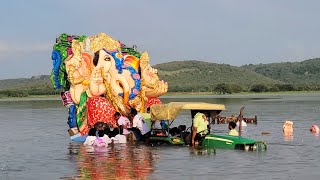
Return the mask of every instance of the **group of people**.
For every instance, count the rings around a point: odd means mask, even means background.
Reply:
[[[147,142],[151,135],[151,131],[149,126],[144,118],[145,114],[141,115],[136,109],[132,108],[128,118],[122,115],[118,112],[114,113],[114,117],[117,123],[116,127],[109,127],[106,123],[98,122],[95,126],[91,128],[85,141],[83,145],[92,146],[100,146],[98,147],[107,146],[111,143],[126,143],[133,136],[135,140]],[[192,132],[185,137],[186,141],[191,145],[195,145],[197,143],[201,143],[204,138],[209,132],[209,123],[205,114],[198,112],[194,117]],[[234,128],[237,126],[235,122],[231,121],[228,126],[230,130],[229,135],[235,136],[239,136],[238,131]],[[173,136],[185,131],[186,127],[184,126],[180,126],[175,129],[170,129],[168,133]],[[243,112],[244,107],[241,108],[239,118],[241,119]],[[159,124],[160,127],[163,127],[163,124]],[[150,109],[146,112],[150,111]]]
[[[206,119],[206,116],[202,113],[197,113],[194,118],[193,128],[191,140],[191,145],[201,144],[202,141],[208,133],[208,123]],[[239,136],[239,132],[235,129],[237,125],[235,122],[231,121],[228,126],[229,130],[229,135],[234,136]]]
[[[107,147],[109,144],[114,143],[126,143],[127,139],[124,133],[122,132],[121,132],[120,128],[116,127],[115,128],[113,127],[110,128],[107,124],[100,122],[98,122],[95,126],[90,129],[87,137],[84,143],[85,147],[86,146]]]
[[[144,119],[140,113],[135,109],[131,109],[131,111],[129,117],[132,121],[132,127],[127,129],[131,131],[132,131],[136,140],[145,141],[147,141],[151,134],[150,128],[149,127]]]
[[[106,146],[111,143],[126,143],[133,136],[135,140],[147,142],[151,134],[150,126],[145,119],[147,120],[150,115],[150,108],[147,109],[147,113],[140,114],[136,109],[132,108],[130,114],[128,118],[122,115],[118,112],[114,113],[114,117],[117,122],[117,126],[109,128],[107,124],[100,122],[98,122],[95,126],[91,128],[85,141],[83,145],[97,146],[101,147]],[[200,144],[204,138],[209,132],[209,123],[207,118],[205,114],[198,112],[194,117],[192,131],[192,133],[186,134],[183,138],[186,140],[187,144],[193,145]],[[239,136],[241,132],[241,127],[244,125],[237,124],[232,120],[228,125],[229,130],[229,135],[234,136]],[[169,129],[168,134],[172,136],[181,135],[186,129],[186,125],[181,125],[175,128]],[[283,132],[293,132],[293,123],[290,121],[286,121],[283,126]],[[238,122],[242,122],[243,117],[243,113],[244,107],[240,108],[240,113],[237,119]],[[309,131],[319,133],[319,127],[316,125],[312,125]],[[164,124],[159,121],[158,129],[163,129]],[[240,126],[239,133],[236,129],[237,126]]]
[[[126,143],[130,138],[132,133],[136,140],[146,141],[150,135],[150,129],[139,112],[135,109],[132,108],[130,113],[129,118],[126,117],[117,112],[113,115],[117,123],[116,126],[112,127],[102,122],[97,123],[90,129],[87,137],[84,143],[84,145],[88,146],[92,146],[105,147],[112,143]]]
[[[209,123],[205,114],[198,112],[194,117],[192,130],[191,139],[191,145],[201,144],[202,141],[209,132]],[[229,130],[229,135],[234,136],[238,136],[240,135],[238,131],[235,129],[237,125],[234,121],[230,121],[228,125]],[[245,107],[243,107],[240,109],[240,113],[237,119],[239,123],[243,118],[243,111]],[[186,140],[188,141],[188,137]]]
[[[286,120],[283,125],[283,132],[288,134],[293,133],[293,122],[291,121]],[[320,133],[320,130],[318,126],[314,124],[312,126],[311,124],[310,131],[310,132],[318,134]]]
[[[239,126],[238,122],[239,123],[243,116],[243,111],[244,107],[242,107],[240,111],[240,115],[238,117],[238,121],[237,123],[233,122],[233,121],[229,123],[229,126],[228,126],[230,130],[229,135],[238,136],[239,136],[239,132],[236,130],[235,129],[236,126]],[[286,120],[283,125],[283,132],[285,136],[288,135],[292,135],[293,131],[293,122],[288,120]],[[318,134],[320,133],[320,129],[317,125],[313,124],[312,126],[311,124],[310,131],[312,133]],[[267,132],[262,132],[262,134],[270,134]],[[243,126],[243,122],[242,120],[242,125],[240,126]],[[246,127],[246,124],[245,125]]]

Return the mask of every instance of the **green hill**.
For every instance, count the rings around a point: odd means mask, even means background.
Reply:
[[[278,84],[283,82],[276,80],[264,76],[244,68],[233,66],[226,64],[220,64],[198,61],[175,61],[173,62],[159,64],[153,67],[158,69],[159,74],[160,78],[168,82],[170,91],[212,91],[216,85],[223,83],[228,84],[235,86],[239,86],[245,90],[249,90],[253,84],[258,84],[263,83],[267,85]]]
[[[30,78],[26,78],[10,79],[0,80],[0,98],[3,97],[9,96],[10,97],[24,97],[30,95],[48,95],[59,94],[59,92],[54,90],[52,87],[50,80],[50,76],[48,75],[41,75],[37,76],[33,76]]]
[[[300,62],[287,62],[267,64],[252,65],[252,64],[239,67],[223,64],[212,63],[192,60],[186,61],[176,61],[155,65],[154,68],[158,69],[158,73],[161,79],[169,83],[169,91],[174,92],[210,92],[215,91],[231,93],[232,92],[253,91],[257,92],[268,91],[281,91],[304,90],[320,90],[320,59],[313,59]],[[0,96],[21,96],[41,94],[56,94],[60,92],[54,90],[51,84],[49,75],[41,75],[28,78],[10,79],[0,80]]]
[[[41,84],[42,88],[44,86],[50,86],[51,88],[50,77],[49,75],[40,75],[38,76],[33,76],[30,78],[26,78],[10,79],[0,80],[0,90],[17,89],[31,88],[33,87],[40,86]]]
[[[292,84],[307,84],[309,85],[320,84],[320,60],[318,57],[317,59],[313,59],[307,60],[300,62],[286,62],[267,64],[251,65],[253,64],[241,66],[244,68],[253,71],[257,73],[273,79]]]

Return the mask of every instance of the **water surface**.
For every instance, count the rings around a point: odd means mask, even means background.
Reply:
[[[264,152],[252,152],[218,149],[215,155],[211,150],[182,146],[162,146],[152,147],[137,143],[129,143],[125,145],[115,145],[105,149],[96,150],[88,149],[79,144],[70,142],[67,130],[67,109],[63,107],[60,100],[50,99],[0,100],[0,179],[126,179],[250,179],[317,179],[320,175],[320,136],[310,133],[309,129],[312,123],[320,125],[319,115],[320,111],[320,93],[285,95],[256,95],[234,96],[191,96],[168,97],[162,98],[162,102],[181,101],[187,102],[194,101],[217,103],[224,103],[228,111],[222,112],[222,116],[238,115],[241,106],[245,106],[245,117],[258,116],[258,125],[249,125],[244,129],[243,136],[268,142],[268,150]],[[292,120],[294,124],[294,136],[283,136],[282,131],[282,125],[285,120]],[[190,125],[190,112],[183,110],[173,125],[185,124]],[[227,125],[219,125],[212,126],[214,133],[228,133]],[[262,131],[268,131],[270,135],[261,135]]]

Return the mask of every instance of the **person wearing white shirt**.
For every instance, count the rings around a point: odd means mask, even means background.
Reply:
[[[115,135],[117,136],[111,138],[111,142],[112,140],[114,144],[121,143],[126,143],[127,141],[127,140],[126,136],[118,134],[119,135]]]
[[[91,128],[89,131],[88,136],[86,138],[85,142],[83,144],[86,146],[91,146],[93,145],[96,138],[96,130],[95,128]]]
[[[127,128],[130,128],[130,122],[128,118],[124,116],[123,116],[118,112],[117,111],[114,115],[115,120],[116,119],[119,126],[121,126],[123,127],[119,129],[122,129],[122,133],[120,134],[126,135],[126,136],[131,133],[129,131]]]
[[[136,130],[141,131],[137,133],[139,137],[137,139],[144,141],[147,141],[150,135],[150,131],[149,127],[148,127],[140,113],[137,112],[137,110],[132,108],[130,114],[130,118],[132,121],[132,127],[134,127],[129,129],[135,131],[134,128],[136,128]]]
[[[244,127],[248,126],[247,125],[245,121],[243,119],[241,122],[241,126]],[[236,124],[238,128],[240,125],[239,120]]]
[[[103,141],[107,144],[110,144],[112,141],[107,134],[104,134],[103,138],[102,136]]]

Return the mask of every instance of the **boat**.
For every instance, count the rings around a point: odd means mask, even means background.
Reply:
[[[225,105],[221,104],[215,104],[199,102],[173,102],[166,104],[158,104],[152,105],[150,109],[152,125],[151,126],[151,136],[148,143],[156,144],[160,144],[183,145],[187,144],[186,139],[186,135],[192,134],[193,118],[195,114],[199,112],[205,114],[210,123],[219,115],[221,111],[226,110]],[[214,148],[233,149],[253,151],[258,150],[266,150],[267,146],[265,142],[259,141],[252,139],[247,138],[240,136],[233,136],[221,134],[211,134],[208,127],[208,134],[204,138],[200,145],[200,146],[205,147]],[[177,117],[182,110],[189,110],[191,113],[191,123],[186,130],[182,131],[179,135],[173,136],[169,133],[172,128],[170,128],[173,122]],[[166,121],[167,127],[159,129],[154,126],[157,121]]]

